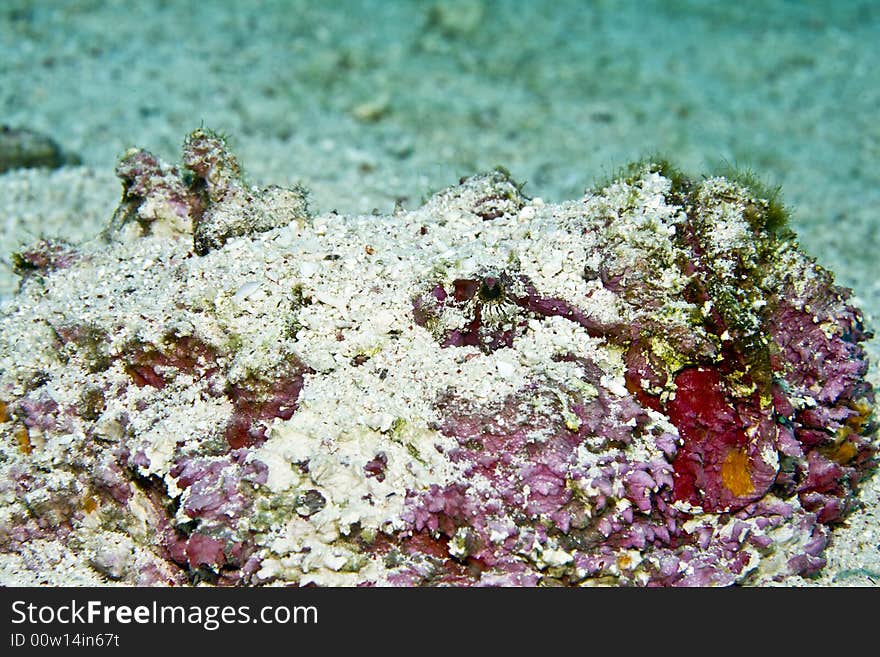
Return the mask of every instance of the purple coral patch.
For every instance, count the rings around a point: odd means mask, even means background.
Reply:
[[[294,364],[285,376],[271,383],[257,382],[232,386],[227,393],[234,406],[234,411],[226,426],[225,434],[228,444],[234,449],[261,444],[265,439],[268,422],[273,419],[290,419],[298,406],[298,398],[304,383],[304,374],[308,369]]]

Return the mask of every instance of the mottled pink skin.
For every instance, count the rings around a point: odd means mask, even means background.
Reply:
[[[44,514],[32,513],[26,517],[12,517],[7,521],[0,521],[0,549],[5,552],[17,552],[23,544],[36,539],[65,539],[72,531],[71,521],[79,511],[73,499],[69,498],[64,503],[53,507],[50,512]],[[10,478],[0,481],[0,494],[10,495],[19,500],[25,500],[30,493],[39,490],[41,484],[31,472],[24,472],[15,465],[10,471]]]
[[[824,286],[808,289],[800,297],[792,287],[786,291],[769,322],[769,332],[779,347],[778,366],[782,371],[791,394],[812,399],[814,403],[795,412],[788,406],[791,430],[807,459],[799,460],[794,483],[804,508],[816,512],[819,523],[836,522],[851,509],[854,502],[852,492],[859,481],[876,461],[878,448],[869,437],[870,429],[865,430],[864,407],[873,404],[873,390],[864,379],[868,365],[861,342],[869,336],[862,326],[862,318],[858,311],[846,303],[848,291],[833,286],[829,279]],[[841,439],[850,447],[846,450],[834,449]],[[829,325],[834,330],[825,333]]]
[[[243,583],[259,569],[250,534],[239,529],[242,520],[252,512],[252,487],[266,482],[266,466],[250,457],[251,451],[238,449],[219,456],[179,456],[171,472],[183,494],[180,498],[181,510],[198,524],[195,533],[175,527],[166,498],[151,486],[145,490],[152,500],[157,515],[164,523],[161,529],[163,557],[183,568],[182,578],[195,570],[213,572],[219,583]],[[170,336],[159,346],[134,344],[117,356],[126,362],[126,369],[135,385],[164,389],[178,372],[185,372],[206,383],[209,391],[219,387],[212,382],[221,374],[215,350],[196,338]],[[230,386],[226,391],[237,413],[246,410],[249,426],[276,417],[290,418],[296,407],[295,402],[302,385],[302,370],[290,371],[275,383],[261,385],[257,390]],[[108,452],[97,468],[83,474],[83,487],[102,497],[102,504],[127,505],[132,495],[132,478],[126,468],[148,470],[150,462],[141,448],[129,456],[126,448],[118,454]],[[57,432],[68,419],[45,389],[40,388],[17,402],[12,409],[26,426]],[[82,344],[101,339],[90,330],[68,327],[59,334],[63,342]],[[22,525],[18,531],[22,540],[46,533],[38,527]],[[82,516],[82,510],[75,505],[65,514],[70,517]],[[160,582],[168,581],[167,574],[157,573]],[[223,394],[221,385],[216,394]]]
[[[218,457],[185,457],[180,459],[170,472],[176,484],[183,492],[179,499],[183,513],[197,522],[196,529],[189,534],[173,526],[169,517],[164,528],[165,545],[171,560],[191,570],[206,568],[223,579],[225,584],[245,584],[258,568],[258,564],[251,555],[254,549],[251,533],[240,528],[241,522],[253,512],[253,486],[266,483],[268,470],[265,464],[253,458],[251,449],[240,449]]]
[[[785,364],[787,383],[807,392],[818,401],[829,405],[839,401],[851,399],[863,392],[868,365],[859,342],[871,337],[863,330],[861,315],[850,305],[833,304],[833,299],[846,293],[842,289],[830,287],[822,290],[817,290],[803,298],[796,298],[792,289],[771,316],[769,328],[772,336],[781,349],[780,358]],[[835,326],[835,331],[830,338],[821,327],[827,322]]]
[[[195,533],[186,542],[184,551],[187,561],[191,568],[197,568],[201,566],[207,566],[213,569],[218,568],[226,563],[226,559],[224,551],[224,542],[201,534]]]
[[[386,581],[393,586],[417,586],[432,585],[455,586],[535,586],[540,580],[540,576],[532,572],[520,561],[509,558],[505,560],[504,568],[490,567],[473,556],[461,561],[450,558],[448,540],[445,535],[434,535],[427,530],[390,536],[382,534],[373,542],[363,547],[370,552],[382,557],[387,561],[403,561],[405,565],[391,571]],[[366,581],[363,586],[372,586],[376,582]]]
[[[624,357],[626,368],[625,376],[626,386],[628,390],[642,406],[659,411],[663,410],[660,397],[647,390],[662,390],[667,384],[670,378],[663,364],[646,342],[635,340],[629,347]]]
[[[239,186],[240,169],[235,156],[229,151],[225,142],[220,136],[205,130],[199,129],[192,132],[184,143],[183,154],[183,165],[195,174],[192,191],[199,192],[203,188],[207,195],[209,204],[221,201],[231,188]],[[197,222],[201,213],[192,215]]]
[[[457,439],[459,447],[448,452],[449,459],[462,467],[459,483],[410,492],[405,516],[414,535],[428,534],[459,542],[465,536],[466,556],[448,551],[418,568],[404,567],[396,577],[408,585],[465,578],[471,583],[538,581],[542,577],[519,556],[551,536],[569,549],[574,563],[585,576],[602,576],[615,567],[622,550],[635,549],[653,556],[648,582],[652,585],[702,586],[731,584],[755,563],[746,545],[761,552],[774,550],[771,529],[789,524],[801,538],[803,549],[788,560],[788,572],[809,575],[821,569],[829,532],[824,527],[849,511],[858,479],[873,463],[876,449],[863,425],[864,403],[874,398],[864,378],[867,364],[859,342],[865,338],[856,311],[838,302],[846,296],[838,289],[820,287],[809,291],[810,314],[781,302],[768,318],[769,335],[780,347],[770,361],[781,382],[766,383],[758,376],[754,394],[738,397],[730,387],[750,360],[736,342],[717,358],[670,373],[635,341],[626,353],[627,385],[633,397],[611,400],[600,384],[597,398],[570,406],[582,425],[576,433],[564,427],[556,417],[537,417],[516,403],[535,394],[531,389],[497,407],[474,412],[465,400],[448,399],[439,404],[446,419],[440,431]],[[659,434],[654,439],[666,458],[650,464],[628,462],[621,454],[601,459],[589,474],[576,471],[574,454],[587,436],[601,436],[606,445],[627,445],[644,424],[646,407],[663,412],[679,430],[679,438]],[[478,281],[458,281],[452,293],[438,286],[414,306],[416,320],[473,297]],[[735,513],[727,532],[719,532],[708,522],[683,529],[692,515],[676,509],[683,500],[712,513]],[[522,306],[534,316],[558,314],[587,328],[567,307],[536,297]],[[743,455],[748,484],[724,479],[723,467],[732,450]],[[838,463],[826,449],[843,430],[854,448]],[[570,482],[588,481],[590,514],[572,500]],[[665,403],[647,389],[668,385],[671,376],[677,394]],[[766,496],[770,492],[782,496],[799,495],[800,509]],[[812,318],[835,321],[839,328],[830,338]],[[582,366],[586,380],[598,384],[597,369],[570,356]],[[790,399],[807,395],[816,402],[796,412]],[[775,451],[791,460],[783,471],[769,455]],[[538,426],[546,430],[541,441],[530,440],[527,433]],[[727,329],[719,313],[710,323],[719,334]],[[444,346],[467,344],[460,335],[447,336]],[[604,335],[613,341],[624,336],[607,328]],[[482,344],[506,346],[503,339]],[[472,567],[463,575],[459,569],[464,564]],[[770,408],[761,401],[770,393]]]
[[[61,428],[63,421],[63,416],[57,403],[43,387],[16,402],[13,406],[13,414],[19,418],[29,428],[36,428],[44,432],[50,432]]]
[[[167,563],[156,562],[152,562],[143,567],[138,570],[136,581],[136,586],[167,586],[182,585],[186,583],[185,579],[178,570]]]
[[[591,337],[603,337],[623,335],[628,333],[630,329],[615,324],[606,325],[589,316],[577,307],[561,299],[541,296],[532,283],[526,280],[525,285],[527,294],[516,300],[517,305],[524,310],[542,318],[559,316],[569,320],[581,326]]]
[[[578,308],[561,299],[541,296],[532,283],[525,277],[516,273],[502,272],[502,274],[454,280],[451,289],[447,290],[441,285],[437,285],[427,293],[413,299],[413,317],[418,326],[427,326],[430,320],[441,315],[447,307],[462,309],[469,313],[469,319],[464,327],[450,330],[439,340],[442,347],[475,346],[488,353],[504,347],[512,347],[515,340],[523,331],[529,318],[563,317],[578,324],[591,336],[622,335],[628,330],[616,325],[607,326],[591,318]],[[487,320],[488,308],[497,302],[504,306],[505,320],[499,323]],[[492,290],[499,284],[504,291],[500,300],[493,298],[487,300],[481,297],[487,289]],[[515,294],[511,288],[523,289],[526,294]]]
[[[115,171],[117,176],[125,182],[129,193],[134,196],[144,198],[150,195],[155,189],[156,181],[162,178],[168,173],[174,173],[173,169],[165,171],[161,162],[154,154],[142,149],[138,149],[127,154],[118,163]]]
[[[92,474],[92,479],[89,483],[89,487],[108,496],[120,505],[126,505],[132,497],[132,486],[129,474],[123,466],[127,459],[126,450],[122,449],[105,454],[98,466]]]
[[[194,520],[192,524],[178,525],[163,488],[155,485],[143,487],[143,491],[152,504],[155,515],[157,541],[156,554],[174,568],[150,575],[158,579],[147,583],[165,584],[170,583],[183,584],[206,580],[221,585],[246,585],[259,567],[259,561],[254,554],[253,536],[239,526],[253,511],[253,486],[266,482],[267,470],[265,464],[253,459],[251,450],[239,450],[217,457],[181,457],[170,473],[183,493],[180,498],[180,505],[186,515]],[[130,460],[144,461],[145,457],[139,453]]]
[[[826,281],[812,279],[803,293],[790,286],[770,297],[760,330],[752,335],[720,310],[744,301],[733,292],[734,304],[713,304],[702,330],[728,343],[718,349],[686,332],[663,334],[687,365],[673,372],[651,352],[650,337],[666,327],[649,319],[625,326],[602,324],[563,299],[546,297],[517,273],[503,272],[454,280],[449,290],[438,284],[413,301],[413,318],[422,327],[451,307],[469,313],[466,325],[438,338],[442,348],[473,346],[488,352],[513,346],[529,320],[558,316],[624,350],[628,396],[614,397],[602,384],[602,371],[575,354],[563,357],[578,364],[598,395],[569,400],[579,427],[565,426],[557,402],[536,382],[510,398],[477,409],[469,400],[449,396],[439,401],[440,431],[458,444],[445,454],[460,474],[452,484],[407,492],[405,529],[363,547],[387,558],[392,584],[535,585],[547,577],[617,577],[620,584],[639,583],[627,569],[625,552],[634,549],[648,559],[643,571],[650,585],[732,584],[752,565],[751,550],[773,551],[773,528],[791,527],[803,548],[788,560],[788,572],[810,574],[822,567],[828,528],[851,509],[855,486],[877,456],[864,406],[873,400],[860,341],[867,337],[857,311],[846,303],[847,293]],[[108,451],[75,484],[124,509],[138,487],[151,500],[157,519],[157,554],[168,568],[149,567],[141,576],[144,583],[193,582],[205,576],[220,584],[246,584],[261,565],[246,521],[253,511],[254,485],[266,482],[267,468],[253,458],[252,447],[261,444],[271,419],[293,417],[308,369],[300,364],[229,386],[218,353],[194,337],[170,337],[160,345],[132,344],[119,355],[133,384],[163,390],[180,371],[194,376],[210,395],[226,395],[234,409],[224,430],[231,452],[204,454],[179,446],[171,476],[182,493],[177,503],[189,522],[180,523],[161,477],[147,476],[149,461],[138,445]],[[238,166],[219,137],[199,129],[185,143],[184,164],[193,175],[185,179],[145,150],[128,153],[116,171],[123,181],[125,210],[140,209],[144,200],[196,225],[208,204],[219,200],[237,185]],[[47,510],[0,528],[0,545],[9,550],[37,538],[65,538],[83,514],[79,487]],[[597,272],[584,272],[631,305],[651,309],[662,303],[653,293],[649,263],[627,264],[606,256]],[[28,427],[49,434],[65,431],[75,410],[59,407],[47,388],[38,387],[9,405],[14,417]],[[675,238],[692,256],[681,268],[692,280],[682,297],[697,308],[712,300],[713,278],[694,220],[688,216]],[[78,256],[49,242],[18,255],[21,271],[64,269]],[[727,485],[721,469],[733,449],[745,453],[752,490],[738,493]],[[567,574],[558,575],[526,557],[555,543],[572,557]],[[12,479],[0,486],[26,506],[39,484],[32,475],[14,470]],[[62,327],[57,330],[61,344],[88,347],[103,338],[87,327]],[[768,344],[769,374],[739,378],[750,366],[750,345]],[[625,450],[635,439],[653,441],[662,454],[649,462],[634,461]],[[651,429],[648,409],[665,414],[678,430],[678,436]],[[387,456],[382,451],[361,467],[366,477],[384,478]],[[500,218],[502,197],[478,198],[484,220]],[[724,531],[684,509],[682,501],[719,515]],[[497,284],[504,286],[502,322],[491,308]],[[788,459],[780,470],[766,455],[774,450]],[[546,411],[537,411],[533,401],[543,393]],[[676,393],[661,399],[658,388]],[[582,467],[582,449],[592,453]]]
[[[175,214],[182,219],[188,219],[202,211],[200,199],[185,186],[176,168],[167,166],[150,152],[140,149],[126,154],[117,165],[116,174],[123,182],[123,201],[133,201],[139,203],[150,197],[161,199],[166,207],[172,208]]]
[[[374,477],[380,482],[384,481],[385,477],[385,473],[387,466],[387,455],[383,452],[379,452],[375,457],[365,464],[364,470],[367,477]]]
[[[776,424],[768,408],[762,413],[758,404],[737,403],[725,386],[718,369],[708,367],[693,367],[684,369],[675,376],[676,397],[665,406],[670,419],[678,427],[683,443],[674,462],[676,499],[686,501],[710,512],[734,510],[763,496],[774,482],[777,471],[777,462],[767,460],[766,454],[775,452]],[[745,477],[751,481],[747,491],[732,490],[725,482],[722,471],[727,460],[736,454],[743,454],[747,460]]]
[[[151,344],[135,343],[129,345],[122,356],[126,371],[134,383],[140,387],[148,386],[162,389],[168,384],[168,370],[178,370],[202,378],[209,378],[218,372],[217,355],[212,347],[194,336],[168,336],[163,343],[157,346]]]
[[[678,530],[673,520],[677,513],[669,506],[672,496],[672,469],[668,462],[630,463],[618,452],[599,468],[606,478],[578,470],[577,451],[589,435],[606,435],[606,448],[630,443],[634,431],[646,430],[646,414],[630,397],[611,399],[602,388],[597,399],[585,400],[576,406],[582,424],[576,432],[566,427],[557,416],[536,415],[533,405],[510,398],[500,407],[471,412],[463,400],[447,399],[440,407],[447,415],[440,432],[455,438],[460,445],[448,453],[449,460],[462,466],[460,482],[446,487],[433,486],[425,491],[409,493],[405,518],[416,533],[425,531],[451,539],[466,528],[467,562],[479,562],[481,570],[471,575],[474,582],[506,582],[516,573],[517,581],[539,581],[541,574],[531,569],[518,555],[546,542],[551,534],[563,545],[584,547],[574,551],[575,558],[590,573],[601,570],[595,560],[614,562],[616,549],[670,544]],[[620,510],[610,503],[612,497],[629,499],[630,507]],[[668,437],[658,433],[655,440],[673,448]],[[592,513],[586,513],[582,497],[589,497]],[[446,553],[447,566],[461,559]],[[590,364],[584,363],[588,381],[591,377]],[[536,390],[527,396],[530,402],[541,392]],[[584,486],[595,488],[594,493],[584,494]],[[532,433],[537,428],[544,429],[539,436]],[[573,490],[582,490],[576,499]]]
[[[13,267],[15,272],[23,276],[36,271],[44,273],[67,269],[81,257],[79,252],[73,246],[60,241],[43,239],[21,251],[15,253],[13,257]]]
[[[181,500],[184,513],[191,518],[201,520],[201,527],[233,526],[234,522],[250,510],[251,498],[242,488],[242,481],[260,485],[266,482],[268,470],[264,464],[250,457],[252,451],[245,449],[239,449],[219,457],[181,458],[170,472],[178,487],[184,490]]]
[[[235,385],[226,385],[224,393],[233,404],[233,411],[225,427],[225,436],[231,450],[264,443],[268,422],[275,418],[290,419],[298,406],[298,398],[304,382],[304,375],[311,370],[295,359],[280,369],[275,380],[249,380]],[[218,355],[215,349],[194,336],[169,336],[159,345],[133,343],[122,355],[126,370],[135,385],[142,387],[147,386],[162,390],[177,370],[207,381],[210,392],[223,385],[214,380],[223,381],[221,368],[218,363]]]
[[[298,362],[291,362],[276,381],[266,382],[251,381],[244,384],[230,386],[226,393],[235,408],[225,428],[225,436],[230,448],[235,449],[262,444],[265,440],[268,425],[271,420],[277,418],[285,420],[291,418],[298,407],[298,398],[304,384],[304,375],[311,370]]]
[[[266,482],[267,466],[252,458],[250,449],[240,448],[263,442],[269,420],[276,418],[289,419],[295,411],[307,368],[296,362],[280,370],[275,381],[252,381],[237,385],[226,385],[218,355],[212,347],[195,337],[170,335],[158,345],[133,343],[119,354],[134,385],[162,390],[180,373],[186,373],[202,384],[209,395],[226,395],[233,404],[233,412],[225,428],[231,451],[214,456],[179,454],[170,473],[182,493],[179,502],[182,512],[195,522],[194,528],[178,526],[164,494],[151,486],[145,489],[160,520],[161,556],[177,567],[175,578],[208,578],[217,583],[230,585],[246,583],[260,567],[251,534],[241,528],[242,521],[253,512],[253,487]],[[149,471],[150,461],[139,445],[132,445],[133,456],[126,452],[113,455],[91,474],[85,487],[102,495],[106,503],[127,504],[132,494],[131,476],[119,463],[139,472]],[[13,407],[27,425],[57,432],[65,416],[44,389],[39,389]],[[103,339],[88,327],[65,327],[58,334],[63,342],[82,346]],[[167,573],[154,573],[159,582],[168,582]],[[237,429],[249,437],[239,444]],[[22,536],[34,536],[32,531]]]

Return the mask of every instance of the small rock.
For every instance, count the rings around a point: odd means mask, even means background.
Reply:
[[[0,173],[17,168],[56,168],[66,165],[73,165],[82,163],[80,157],[66,152],[51,138],[35,131],[24,128],[13,128],[3,124],[0,128]]]

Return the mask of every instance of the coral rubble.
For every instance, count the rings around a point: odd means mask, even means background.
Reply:
[[[414,210],[387,216],[312,215],[303,189],[249,187],[222,137],[199,129],[186,140],[181,168],[139,149],[126,153],[116,170],[123,183],[123,199],[101,239],[76,247],[44,240],[14,256],[21,290],[5,307],[0,328],[0,551],[14,553],[27,544],[63,545],[83,570],[103,579],[133,584],[506,585],[560,584],[691,585],[747,583],[819,571],[832,526],[852,510],[857,484],[877,463],[862,319],[831,275],[802,254],[778,220],[778,208],[749,188],[720,176],[692,182],[661,165],[639,164],[617,181],[558,206],[528,198],[503,170],[466,179]],[[21,567],[44,570],[59,551],[30,549]]]

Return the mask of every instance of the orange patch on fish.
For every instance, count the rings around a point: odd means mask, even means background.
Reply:
[[[754,486],[752,480],[748,454],[745,450],[734,448],[727,453],[721,467],[721,474],[723,485],[734,495],[738,497],[747,496],[754,493]]]

